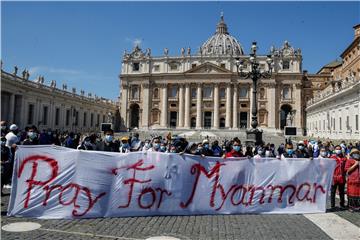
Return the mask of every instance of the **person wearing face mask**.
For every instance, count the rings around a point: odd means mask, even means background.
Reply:
[[[110,129],[104,132],[105,136],[103,141],[99,142],[96,146],[96,150],[99,151],[115,152],[119,152],[119,145],[115,142],[114,141],[114,133],[112,129]]]
[[[293,144],[291,143],[287,143],[285,146],[285,150],[283,154],[281,156],[282,159],[287,158],[297,158],[296,152],[294,151]]]
[[[265,157],[265,149],[263,147],[259,147],[257,150],[257,154],[253,157],[256,159],[262,159],[260,158]]]
[[[241,145],[241,141],[236,139],[237,140],[234,140],[231,151],[226,153],[225,156],[226,157],[244,157],[244,155],[242,151]]]
[[[265,152],[264,157],[271,158],[277,157],[276,156],[272,148],[271,149],[271,144],[269,148],[265,148]]]
[[[39,144],[38,135],[35,129],[31,127],[29,129],[28,127],[27,135],[26,139],[23,141],[22,145],[37,145]]]
[[[141,148],[141,140],[139,138],[139,133],[135,133],[133,137],[131,139],[131,146],[130,148],[131,152],[135,152],[140,150]]]
[[[322,159],[330,157],[329,156],[329,155],[325,147],[320,147],[319,152],[319,157],[318,158]]]
[[[298,146],[297,144],[297,149],[295,153],[298,158],[310,158],[310,153],[309,155],[308,150],[305,146],[303,141],[299,141]]]
[[[20,140],[17,135],[19,131],[18,126],[14,124],[12,124],[9,129],[10,130],[9,133],[7,133],[5,137],[6,139],[6,146],[9,147],[17,147],[13,145],[16,144],[14,145],[18,144]]]
[[[348,177],[347,180],[347,186],[348,206],[350,211],[354,211],[359,212],[360,210],[360,168],[359,164],[360,158],[360,152],[357,148],[352,148],[349,154],[349,158],[346,162],[345,166],[345,170]]]
[[[213,156],[220,157],[224,154],[223,153],[222,149],[219,145],[219,143],[216,139],[212,144],[211,148],[213,152]]]
[[[143,148],[142,146],[142,151],[149,151],[150,148],[151,150],[151,144],[149,139],[145,140],[145,142]]]
[[[152,148],[151,148],[147,151],[159,152],[160,150],[160,138],[156,137],[158,138],[155,138],[153,139]]]
[[[96,146],[94,143],[92,143],[90,136],[85,136],[83,141],[82,142],[77,148],[79,150],[95,150]]]
[[[165,143],[166,142],[161,142],[159,151],[164,153],[167,152],[167,147]]]
[[[201,154],[205,156],[213,156],[214,154],[211,148],[210,147],[208,139],[204,139],[202,143],[203,148]]]
[[[121,145],[119,149],[120,153],[129,153],[131,150],[131,148],[129,144],[129,138],[127,137],[122,137],[121,140]]]
[[[178,153],[176,146],[172,145],[171,145],[168,151],[168,153]]]
[[[338,188],[339,192],[340,202],[340,206],[341,208],[345,208],[345,168],[346,158],[344,157],[342,149],[340,145],[335,146],[335,154],[330,157],[336,161],[335,171],[334,169],[334,171],[332,184],[331,189],[331,210],[335,210],[335,199],[336,191]]]

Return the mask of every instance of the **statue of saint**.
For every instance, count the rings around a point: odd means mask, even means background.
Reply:
[[[16,66],[14,66],[14,70],[13,74],[16,76],[18,71],[18,67]]]
[[[169,51],[168,48],[164,48],[164,55],[167,56],[168,56]]]

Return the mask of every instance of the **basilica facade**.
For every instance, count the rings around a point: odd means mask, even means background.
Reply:
[[[215,34],[205,41],[199,49],[194,52],[189,48],[182,48],[177,56],[170,55],[169,51],[166,47],[162,56],[152,56],[150,48],[144,51],[137,45],[129,54],[125,52],[123,57],[120,76],[120,113],[122,120],[122,128],[137,128],[141,130],[174,128],[179,129],[244,129],[250,127],[251,109],[253,104],[252,97],[253,92],[251,79],[244,79],[239,76],[236,61],[244,61],[244,73],[250,70],[250,55],[246,54],[240,42],[229,33],[227,25],[222,15],[216,27]],[[304,116],[305,103],[304,96],[309,95],[306,87],[308,79],[302,71],[302,55],[300,49],[294,49],[286,40],[281,48],[270,47],[269,52],[273,60],[271,67],[273,72],[270,79],[259,79],[257,91],[258,117],[259,127],[265,130],[280,130],[289,125],[297,127],[299,135],[303,133],[305,123]],[[257,60],[261,69],[270,70],[266,61],[267,55],[257,55]]]

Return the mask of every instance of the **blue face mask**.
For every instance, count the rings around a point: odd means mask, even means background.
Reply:
[[[232,148],[237,152],[239,152],[241,149],[241,147],[239,146],[233,146]]]
[[[160,145],[159,143],[155,143],[154,146],[155,149],[159,149]]]
[[[161,151],[165,151],[166,149],[166,147],[164,146],[162,146],[160,147]]]
[[[293,154],[293,149],[288,149],[287,152],[290,156],[291,155]]]
[[[113,136],[111,135],[107,135],[106,134],[105,139],[107,142],[112,142],[113,140]]]
[[[208,149],[209,147],[208,143],[207,145],[206,143],[204,146],[205,149]]]
[[[129,146],[129,144],[128,143],[124,143],[123,146],[124,148],[128,148]]]

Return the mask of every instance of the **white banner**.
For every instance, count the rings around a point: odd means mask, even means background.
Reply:
[[[331,182],[336,161],[329,159],[287,159],[283,160],[272,158],[255,159],[239,158],[220,158],[150,152],[137,152],[125,154],[77,150],[54,146],[19,146],[16,157],[8,215],[49,219],[61,219],[107,217],[163,215],[233,214],[246,213],[308,213],[325,212],[327,195]]]

